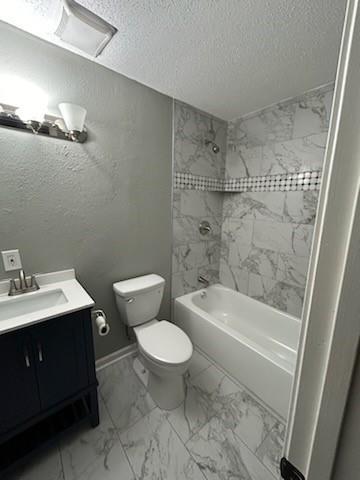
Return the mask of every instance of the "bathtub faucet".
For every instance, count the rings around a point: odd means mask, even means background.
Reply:
[[[204,277],[200,275],[198,277],[198,282],[202,283],[203,285],[204,283],[205,288],[209,287],[210,282]]]

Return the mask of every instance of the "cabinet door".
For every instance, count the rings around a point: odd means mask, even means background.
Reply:
[[[44,410],[58,403],[75,394],[88,385],[88,378],[87,361],[85,339],[83,324],[85,318],[86,312],[77,312],[65,316],[57,318],[40,325],[33,330],[33,343],[37,368],[41,405]]]
[[[2,387],[0,397],[0,432],[2,433],[36,415],[40,410],[40,403],[33,352],[31,346],[31,337],[25,333],[19,332],[5,334],[0,336],[0,377]]]

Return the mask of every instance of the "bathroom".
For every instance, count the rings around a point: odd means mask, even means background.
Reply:
[[[340,479],[360,470],[353,439],[358,437],[360,420],[355,411],[358,394],[358,302],[356,293],[357,189],[358,170],[356,124],[359,102],[356,54],[360,44],[359,9],[356,0],[255,2],[229,0],[190,2],[62,0],[4,0],[0,8],[0,369],[3,386],[0,404],[0,477],[8,480],[161,479],[207,480]]]

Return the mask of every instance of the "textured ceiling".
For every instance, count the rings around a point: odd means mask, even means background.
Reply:
[[[346,0],[120,0],[82,0],[78,1],[117,27],[118,32],[105,50],[95,61],[170,96],[174,97],[227,120],[231,119],[334,80]],[[0,19],[56,44],[61,44],[53,34],[61,9],[61,0],[1,0]]]

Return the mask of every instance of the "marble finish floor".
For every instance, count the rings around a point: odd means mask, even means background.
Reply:
[[[51,449],[43,453],[19,470],[7,476],[6,480],[214,480],[273,480],[279,478],[278,466],[282,450],[285,425],[261,404],[243,387],[236,383],[220,369],[198,352],[195,352],[186,380],[187,391],[184,403],[173,411],[163,411],[157,407],[133,369],[134,353],[98,371],[101,425],[94,429],[84,426],[64,438]]]

